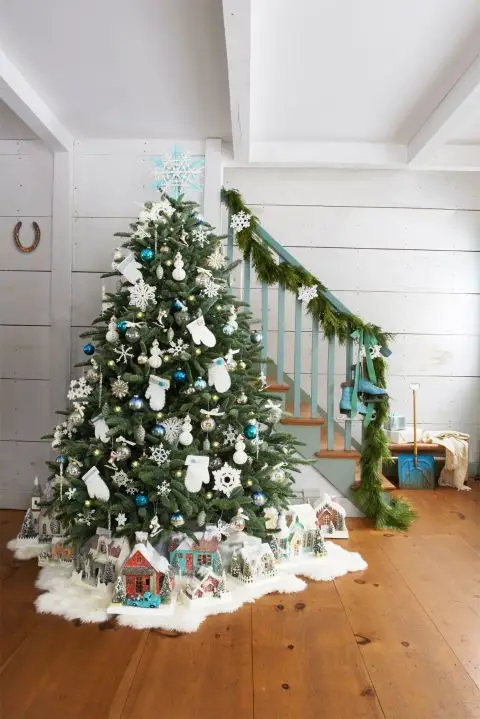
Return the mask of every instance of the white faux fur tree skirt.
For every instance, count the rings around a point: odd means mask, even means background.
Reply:
[[[228,576],[227,581],[228,599],[204,605],[200,602],[182,602],[182,593],[176,604],[173,613],[167,616],[157,615],[147,609],[138,614],[125,614],[117,616],[117,623],[139,629],[148,628],[159,628],[184,632],[194,632],[207,617],[214,614],[237,611],[244,603],[250,603],[271,592],[293,593],[305,590],[306,584],[297,574],[319,581],[330,581],[347,573],[366,569],[367,564],[358,553],[350,552],[331,542],[327,542],[327,556],[320,558],[302,556],[299,560],[281,563],[278,576],[263,581],[246,584]],[[35,586],[43,592],[36,600],[36,608],[38,612],[58,615],[70,620],[79,619],[83,622],[94,623],[106,621],[110,616],[107,612],[111,598],[111,588],[103,587],[95,588],[75,582],[71,577],[72,571],[70,565],[51,565],[41,569]],[[7,544],[18,559],[26,559],[38,555],[40,545],[36,544],[36,554],[33,547],[20,544],[23,540],[13,540]]]

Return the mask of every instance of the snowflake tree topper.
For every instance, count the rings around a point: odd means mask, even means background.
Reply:
[[[178,146],[174,146],[171,152],[163,154],[160,158],[152,158],[152,161],[155,166],[154,174],[155,180],[153,184],[154,188],[176,199],[187,190],[191,189],[196,190],[201,190],[203,186],[204,174],[204,158],[194,158],[188,153],[184,153]]]

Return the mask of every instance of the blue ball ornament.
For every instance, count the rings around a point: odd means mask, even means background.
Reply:
[[[95,348],[93,344],[89,343],[85,345],[84,344],[83,351],[84,353],[89,356],[93,355],[95,351]]]
[[[234,331],[235,331],[233,326],[231,324],[227,324],[223,326],[222,331],[225,335],[229,336],[233,335]]]
[[[67,459],[65,455],[61,455],[61,454],[56,457],[55,462],[58,464],[63,464],[67,462]]]
[[[154,258],[154,251],[150,248],[143,248],[140,252],[140,259],[144,262],[151,262]]]
[[[135,505],[140,508],[141,507],[145,507],[148,503],[149,501],[147,496],[143,494],[139,494],[135,496]]]
[[[172,378],[175,382],[180,383],[184,383],[186,380],[186,372],[181,369],[177,369],[179,370],[175,370],[172,374]]]
[[[117,329],[120,332],[118,333],[124,334],[126,331],[128,327],[128,325],[127,321],[123,320],[124,321],[118,321],[116,325]]]
[[[252,500],[255,505],[260,507],[265,505],[266,501],[266,497],[264,493],[260,491],[257,491],[252,493]]]
[[[184,305],[181,301],[180,299],[176,298],[172,301],[172,309],[175,311],[180,311],[183,309]]]
[[[171,515],[170,519],[171,523],[174,527],[178,527],[182,526],[185,522],[183,515],[179,512],[176,512]]]
[[[139,411],[143,410],[145,405],[143,399],[138,396],[139,395],[135,395],[130,399],[129,404],[129,408],[133,410],[134,411]]]
[[[164,436],[165,434],[165,429],[164,425],[157,423],[159,424],[155,424],[151,431],[152,435],[159,438]]]
[[[194,216],[199,224],[204,224],[205,222],[203,215],[198,212],[193,212]]]
[[[251,424],[249,424],[244,428],[243,433],[246,438],[251,440],[256,438],[257,436],[257,429],[255,425]]]
[[[202,378],[198,377],[194,382],[193,386],[196,391],[203,391],[206,389],[207,385],[206,381]]]

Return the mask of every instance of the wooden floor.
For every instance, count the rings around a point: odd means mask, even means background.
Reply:
[[[478,482],[471,493],[443,489],[435,492],[406,492],[421,516],[408,534],[372,531],[364,520],[350,521],[351,539],[341,545],[360,552],[369,564],[368,570],[326,583],[309,582],[307,591],[294,595],[270,595],[232,614],[210,617],[197,633],[173,638],[156,631],[136,631],[108,625],[85,625],[34,613],[36,563],[15,561],[3,544],[16,532],[22,515],[5,510],[1,516],[2,540],[2,657],[0,694],[2,719],[257,719],[480,719],[480,487]]]

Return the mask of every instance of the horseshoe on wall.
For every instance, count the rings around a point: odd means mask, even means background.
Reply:
[[[33,243],[29,246],[23,245],[20,239],[20,231],[22,226],[22,222],[20,221],[14,226],[13,236],[15,244],[20,252],[25,253],[30,253],[34,251],[38,246],[40,242],[41,238],[41,231],[39,226],[37,222],[35,221],[32,222],[32,226],[34,231],[34,239]]]

